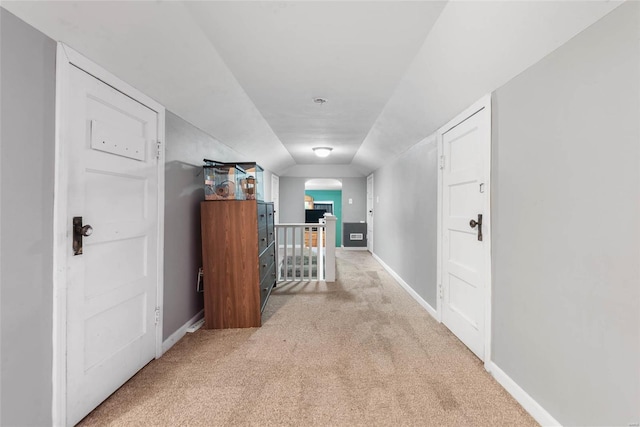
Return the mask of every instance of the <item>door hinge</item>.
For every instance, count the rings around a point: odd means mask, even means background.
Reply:
[[[161,156],[161,142],[159,141],[157,141],[157,154],[156,158],[159,160]]]
[[[442,169],[446,168],[445,167],[445,156],[443,155],[441,155],[439,160],[440,160],[439,168]]]
[[[155,310],[155,324],[158,325],[160,320],[160,307],[156,307]]]
[[[442,284],[439,284],[438,289],[439,287],[439,298],[442,299],[443,297],[443,289]]]

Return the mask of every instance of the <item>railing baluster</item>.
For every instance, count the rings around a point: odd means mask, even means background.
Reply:
[[[276,259],[277,276],[279,281],[335,281],[335,265],[330,265],[331,262],[335,263],[335,247],[329,249],[328,245],[335,245],[335,238],[329,240],[328,233],[328,225],[325,220],[320,224],[276,224],[276,243],[278,249]],[[315,227],[317,237],[316,244],[312,241]],[[332,217],[332,229],[335,234],[335,217]],[[328,256],[331,252],[332,257]],[[314,274],[314,265],[316,269]]]
[[[307,264],[306,266],[307,270],[307,281],[311,281],[312,279],[312,259],[313,237],[313,227],[309,227],[308,229],[309,237],[308,245]]]
[[[292,252],[293,268],[293,279],[294,281],[298,281],[298,267],[297,250],[298,230],[297,228],[293,228],[292,232],[293,238]]]
[[[307,274],[305,270],[304,259],[305,254],[307,245],[308,245],[309,239],[309,229],[307,225],[306,227],[305,225],[303,235],[304,233],[304,243],[302,247],[301,248],[301,267],[300,265],[301,277],[304,282],[304,280]]]
[[[318,227],[318,237],[317,268],[317,280],[320,281],[324,280],[324,271],[323,240],[325,228],[323,224],[323,228]]]
[[[288,265],[287,241],[288,227],[286,227],[286,226],[282,228],[283,234],[283,271],[284,281],[288,281],[287,265]]]
[[[291,248],[292,258],[292,278],[293,282],[298,280],[297,275],[297,259],[296,248],[298,243],[297,242],[298,239],[297,232],[298,229],[294,227],[293,229],[292,227],[292,237],[293,243]]]
[[[305,235],[307,236],[306,241],[306,245],[304,246],[301,259],[302,259],[302,264],[301,268],[303,275],[303,280],[309,281],[308,264],[308,259],[305,265],[305,257],[308,257],[308,248],[311,243],[312,235],[311,228],[307,226],[305,229]]]
[[[301,228],[297,231],[299,231],[300,242],[299,247],[299,253],[300,251],[299,258],[297,258],[298,265],[297,263],[296,271],[297,277],[299,281],[303,281],[304,274],[303,273],[303,265],[302,267],[303,259],[303,252],[305,235],[304,228]],[[298,251],[298,247],[297,246],[296,251]]]
[[[325,238],[325,281],[332,282],[336,280],[335,266],[336,232],[336,224],[337,218],[332,215],[325,215],[325,227],[326,231]]]
[[[311,270],[312,264],[312,250],[313,246],[312,237],[312,227],[309,227],[309,236],[308,257],[308,281],[311,281],[312,277],[312,268]]]

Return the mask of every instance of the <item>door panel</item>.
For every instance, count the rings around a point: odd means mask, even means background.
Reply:
[[[485,326],[485,300],[488,284],[486,280],[486,262],[489,248],[485,241],[478,241],[478,226],[472,227],[469,221],[478,219],[478,213],[486,216],[488,203],[487,193],[483,192],[488,180],[485,154],[490,147],[490,116],[486,108],[481,108],[457,123],[442,135],[442,148],[445,160],[442,176],[442,199],[443,243],[442,282],[443,290],[442,319],[444,324],[479,357],[484,360]],[[483,226],[483,235],[489,229],[486,222]]]
[[[468,270],[470,274],[475,274],[481,270],[483,256],[481,248],[476,244],[477,238],[476,234],[465,231],[450,230],[449,237],[449,262],[452,268],[456,266]]]
[[[472,282],[466,281],[458,277],[454,274],[450,274],[450,290],[449,301],[450,309],[454,311],[457,315],[462,317],[471,326],[475,329],[478,329],[480,311],[476,302],[478,298],[477,288]]]
[[[128,221],[133,219],[144,220],[146,216],[145,212],[148,182],[140,177],[132,175],[120,175],[104,170],[86,170],[85,177],[86,182],[85,191],[86,208],[85,215],[89,217],[97,217],[103,212],[109,212],[112,222]]]
[[[464,177],[454,177],[456,184],[451,184],[449,187],[450,196],[449,197],[449,215],[452,219],[459,218],[472,218],[480,202],[478,190],[477,177],[465,182]]]
[[[477,141],[478,126],[474,123],[469,123],[460,128],[455,128],[448,132],[448,140],[450,152],[450,165],[449,172],[454,173],[461,171],[465,171],[474,166],[477,159],[481,158]]]
[[[147,297],[143,294],[138,294],[116,305],[111,306],[103,311],[101,306],[95,314],[87,318],[85,322],[85,370],[88,370],[100,362],[108,361],[114,355],[123,350],[131,343],[143,337],[146,331],[145,317],[139,314],[144,312]]]
[[[131,239],[121,240],[111,240],[89,245],[90,249],[85,250],[83,255],[85,264],[85,298],[89,299],[113,291],[121,286],[127,285],[138,281],[145,280],[147,273],[146,263],[148,243],[146,236],[139,236]],[[110,263],[105,263],[104,259],[110,259]]]
[[[117,389],[155,356],[156,338],[155,310],[157,305],[158,267],[158,161],[155,155],[158,129],[158,114],[76,67],[71,67],[67,96],[69,101],[66,126],[69,136],[66,147],[68,170],[68,222],[71,227],[71,217],[83,216],[83,223],[93,226],[93,234],[83,238],[83,255],[67,256],[67,378],[67,424],[75,424]],[[72,232],[70,228],[68,234],[70,243]]]

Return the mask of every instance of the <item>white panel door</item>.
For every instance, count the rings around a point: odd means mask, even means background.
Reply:
[[[374,201],[374,175],[372,174],[367,177],[367,196],[366,203],[367,215],[366,219],[367,227],[367,248],[369,252],[373,253],[373,237]]]
[[[67,351],[66,356],[67,424],[74,425],[117,389],[155,356],[158,265],[158,206],[157,113],[72,65],[69,77],[66,122],[67,135],[68,195],[69,253],[67,257]],[[93,228],[93,234],[83,238],[83,253],[75,256],[72,247],[72,217],[80,217]]]
[[[442,322],[481,359],[485,359],[485,306],[488,289],[487,276],[487,260],[489,256],[488,185],[488,173],[487,156],[490,151],[490,114],[487,108],[483,108],[462,119],[442,135],[442,148],[444,165],[442,175],[442,263],[442,283],[443,289]],[[474,223],[479,222],[479,214],[483,219],[482,226]],[[482,232],[482,240],[480,240],[480,227]]]
[[[272,201],[274,205],[274,220],[275,224],[279,224],[279,209],[280,211],[279,204],[279,176],[274,174],[272,177],[272,192],[271,190],[272,197]]]

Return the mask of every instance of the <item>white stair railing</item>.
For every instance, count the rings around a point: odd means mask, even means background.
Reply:
[[[336,227],[337,217],[332,215],[325,215],[326,233],[325,273],[324,280],[328,282],[334,282],[336,278],[335,256],[336,246]]]
[[[335,234],[336,216],[328,215],[317,224],[276,224],[276,237],[277,257],[276,261],[278,282],[301,281],[335,281]]]

